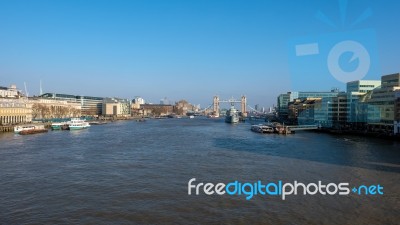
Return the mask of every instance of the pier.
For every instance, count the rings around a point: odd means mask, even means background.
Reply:
[[[14,126],[0,126],[0,132],[13,132],[14,130]]]
[[[295,125],[291,126],[284,126],[287,128],[291,130],[292,131],[307,130],[317,130],[318,128],[318,126],[316,125]]]

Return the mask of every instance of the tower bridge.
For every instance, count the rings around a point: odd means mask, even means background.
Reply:
[[[204,113],[209,112],[211,111],[207,111],[211,109],[214,116],[219,117],[220,115],[220,104],[223,103],[228,103],[232,106],[233,106],[237,103],[239,103],[241,107],[240,106],[241,117],[247,117],[248,115],[248,110],[254,112],[262,114],[264,113],[253,108],[249,105],[247,103],[247,99],[245,95],[241,96],[240,100],[236,99],[233,97],[229,99],[225,100],[224,99],[220,99],[219,96],[214,96],[213,99],[213,103],[212,103],[205,108],[198,112],[202,112]]]
[[[214,96],[213,101],[213,105],[212,103],[213,109],[213,114],[218,117],[219,117],[220,103],[228,103],[233,106],[236,103],[240,103],[241,107],[241,112],[243,117],[246,117],[247,115],[247,109],[246,111],[247,101],[246,96],[243,95],[240,100],[235,99],[232,97],[231,99],[225,100],[220,100],[218,96]]]

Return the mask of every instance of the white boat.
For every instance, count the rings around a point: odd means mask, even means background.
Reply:
[[[47,130],[44,125],[40,124],[36,124],[34,125],[30,124],[28,125],[19,125],[14,127],[14,132],[17,134],[31,134],[38,133],[47,132]]]
[[[275,131],[276,130],[272,127],[267,125],[260,124],[258,125],[253,125],[251,126],[251,130],[258,133],[274,133]]]
[[[79,118],[73,118],[67,123],[68,125],[70,130],[77,130],[84,129],[90,127],[90,124],[84,120],[83,120]]]
[[[188,117],[191,119],[193,119],[195,117],[192,115]]]
[[[35,130],[36,127],[33,125],[21,125],[19,126],[15,126],[14,129],[14,133],[20,133],[22,131]]]

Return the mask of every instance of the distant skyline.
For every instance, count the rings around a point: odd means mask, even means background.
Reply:
[[[175,0],[145,1],[40,1],[0,1],[0,87],[15,84],[23,91],[25,81],[30,95],[38,95],[41,79],[43,91],[69,94],[108,97],[133,98],[138,95],[150,102],[157,103],[166,96],[171,101],[177,101],[184,98],[190,102],[205,107],[212,103],[212,96],[217,95],[224,99],[246,95],[249,105],[271,106],[276,103],[276,96],[292,89],[287,46],[290,40],[298,37],[351,31],[355,29],[371,28],[375,30],[381,74],[376,76],[399,72],[398,54],[400,50],[399,40],[400,2],[396,1],[348,0],[346,19],[342,24],[338,0],[321,1],[179,1]],[[367,8],[371,9],[372,15],[352,28],[350,21],[354,21]],[[324,12],[338,27],[330,26],[315,17],[318,11]],[[344,83],[339,89],[345,90]],[[309,90],[291,90],[296,91],[313,91]]]

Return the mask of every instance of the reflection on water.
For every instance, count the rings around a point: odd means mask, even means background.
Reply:
[[[108,224],[112,223],[177,224],[207,223],[264,224],[396,224],[399,210],[400,144],[391,141],[350,136],[333,136],[308,132],[299,132],[291,136],[261,135],[249,131],[249,124],[230,125],[218,120],[196,118],[191,120],[183,119],[154,120],[143,123],[128,121],[96,126],[80,131],[55,131],[43,134],[21,136],[10,133],[0,134],[0,222],[6,224],[35,223],[52,223]],[[250,202],[239,196],[187,196],[187,182],[193,177],[202,182],[254,181],[259,180],[292,182],[296,180],[302,182],[349,182],[353,184],[382,184],[386,193],[382,196],[290,196],[285,202],[276,196],[255,196]]]

